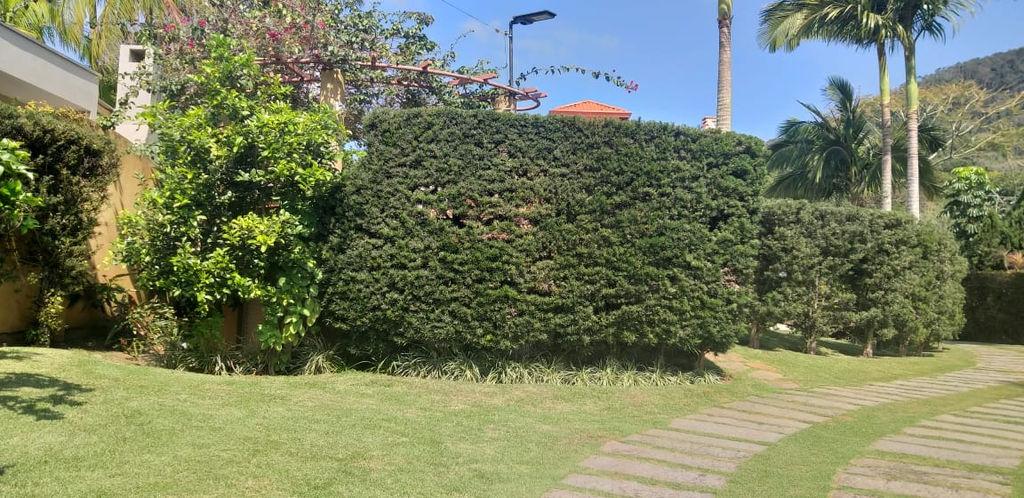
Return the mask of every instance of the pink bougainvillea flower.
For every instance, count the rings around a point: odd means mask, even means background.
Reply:
[[[176,27],[177,26],[173,23],[169,23],[164,26],[164,30],[165,32],[169,32],[173,31]]]
[[[197,23],[200,28],[205,28],[207,24],[207,21],[204,19],[199,19]]]

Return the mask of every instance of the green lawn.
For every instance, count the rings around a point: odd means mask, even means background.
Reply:
[[[673,418],[716,404],[774,390],[745,373],[727,384],[646,388],[501,386],[406,379],[356,372],[314,377],[214,377],[110,362],[100,353],[77,350],[0,348],[0,495],[206,495],[539,496],[607,440],[665,424]],[[972,354],[958,347],[929,358],[812,357],[787,351],[756,351],[740,347],[733,352],[762,368],[776,370],[802,386],[863,383],[956,370],[973,364]]]

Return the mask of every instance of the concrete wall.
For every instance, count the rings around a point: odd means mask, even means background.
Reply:
[[[91,117],[96,117],[99,94],[98,75],[94,72],[8,25],[0,23],[0,96],[24,103],[35,101],[48,103],[51,107],[72,108],[85,112]]]
[[[96,280],[102,283],[114,283],[133,293],[137,293],[125,267],[112,263],[110,252],[117,235],[116,219],[120,213],[134,210],[134,203],[144,188],[138,178],[140,174],[147,179],[152,178],[153,166],[149,159],[129,153],[131,146],[127,139],[111,132],[112,137],[122,154],[119,176],[108,188],[106,201],[98,217],[98,225],[89,244],[93,252],[91,264]],[[24,331],[30,327],[32,316],[32,304],[36,296],[36,289],[22,280],[0,285],[0,334]],[[103,320],[103,314],[97,310],[81,305],[74,305],[66,311],[65,318],[69,326],[75,328],[87,327]]]

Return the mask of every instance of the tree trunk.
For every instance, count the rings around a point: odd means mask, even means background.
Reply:
[[[903,357],[907,356],[908,344],[906,341],[900,343],[899,350],[899,356]]]
[[[909,43],[904,43],[906,74],[907,133],[907,204],[908,210],[915,219],[920,219],[920,188],[918,131],[919,119],[919,99],[917,82],[915,44],[911,39]]]
[[[882,135],[881,182],[882,191],[881,210],[886,211],[892,211],[893,195],[892,148],[893,139],[890,79],[885,43],[881,42],[876,45],[878,61],[881,109]]]
[[[818,354],[818,336],[812,336],[807,338],[806,342],[805,349],[808,354],[814,355]]]
[[[750,338],[748,346],[755,349],[760,349],[760,339],[761,329],[760,324],[755,322],[751,327]]]
[[[865,341],[864,347],[862,355],[864,357],[870,358],[873,357],[874,345],[874,329],[869,329],[867,337]]]
[[[732,23],[732,0],[719,0],[718,26],[719,30],[719,54],[717,100],[717,128],[724,131],[731,131],[732,103],[732,66],[731,61],[732,35],[731,31]]]

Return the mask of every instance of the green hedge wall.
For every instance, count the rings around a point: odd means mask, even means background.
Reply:
[[[920,349],[956,336],[963,322],[962,309],[964,297],[961,281],[966,272],[966,263],[949,231],[932,223],[916,222],[906,216],[872,209],[797,201],[767,201],[761,213],[761,249],[756,281],[758,304],[755,308],[755,331],[779,323],[791,324],[805,337],[808,351],[814,352],[817,339],[829,336],[851,338],[867,345],[882,343],[904,352],[911,348]]]
[[[975,272],[968,275],[964,280],[967,297],[965,307],[966,324],[961,336],[961,340],[1015,344],[1024,344],[1024,273],[992,272]]]
[[[756,264],[756,204],[763,177],[763,143],[754,138],[654,123],[599,121],[445,109],[379,111],[366,121],[367,157],[351,171],[331,221],[322,256],[325,272],[324,320],[350,340],[385,351],[419,348],[442,352],[563,353],[579,356],[619,354],[636,349],[697,352],[726,350],[742,330],[748,291],[742,286]]]
[[[41,225],[22,238],[26,249],[19,251],[20,263],[39,269],[40,285],[43,290],[54,290],[63,295],[75,296],[89,291],[93,281],[89,264],[91,253],[88,244],[97,222],[97,216],[105,197],[107,187],[116,176],[119,165],[117,151],[112,141],[91,122],[69,110],[21,107],[0,103],[0,136],[21,142],[30,155],[32,168],[37,177],[32,190],[42,197],[44,204],[34,215]]]

